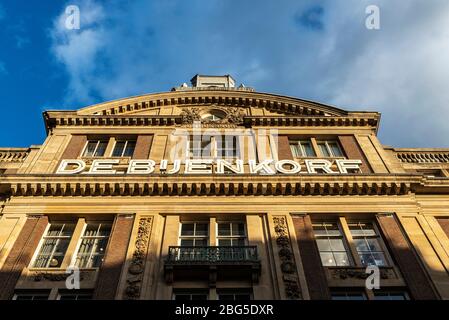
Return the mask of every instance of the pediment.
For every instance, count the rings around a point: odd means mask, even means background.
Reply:
[[[217,108],[225,110],[233,110],[237,108],[246,115],[251,116],[272,116],[276,117],[289,116],[318,116],[322,117],[331,116],[336,116],[340,117],[348,115],[347,111],[323,104],[295,98],[271,94],[254,92],[249,92],[234,90],[191,90],[193,91],[171,92],[161,93],[138,96],[103,103],[83,108],[77,111],[77,115],[162,115],[160,116],[181,115],[184,108]]]

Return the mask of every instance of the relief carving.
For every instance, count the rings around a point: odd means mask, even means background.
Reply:
[[[296,265],[291,244],[287,225],[287,221],[285,216],[273,216],[274,229],[276,236],[276,243],[279,249],[278,253],[281,263],[282,278],[284,283],[286,296],[290,299],[301,299],[301,294],[299,280],[297,273]]]
[[[366,268],[348,267],[341,267],[339,268],[328,268],[330,276],[333,279],[345,280],[346,279],[366,279],[371,274],[366,272]],[[391,268],[384,268],[380,267],[379,270],[381,279],[396,279],[397,277],[393,269]]]
[[[219,120],[209,120],[201,118],[203,114],[207,112],[212,108],[203,107],[205,108],[194,107],[190,107],[184,108],[180,114],[182,118],[181,122],[183,126],[190,126],[195,123],[199,123],[203,127],[207,127],[230,128],[238,126],[243,124],[243,119],[244,115],[238,107],[215,107],[214,105],[213,109],[218,110],[224,113],[225,117]]]
[[[126,279],[127,286],[124,293],[125,299],[138,299],[140,296],[142,283],[145,267],[145,263],[148,252],[150,240],[153,218],[151,217],[144,217],[139,220],[137,235],[134,245],[134,252],[132,257],[131,262],[128,268],[127,281]]]

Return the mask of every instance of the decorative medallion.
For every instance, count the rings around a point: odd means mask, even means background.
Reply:
[[[124,293],[125,299],[137,299],[140,297],[141,289],[142,282],[144,274],[146,258],[148,253],[153,219],[152,217],[144,217],[139,220],[137,235],[134,245],[134,251],[131,262],[128,268],[127,281],[126,279],[127,286]]]
[[[281,269],[283,276],[283,280],[285,288],[285,292],[288,299],[301,299],[301,294],[298,276],[292,248],[290,241],[289,233],[285,216],[274,216],[273,219],[274,226],[274,230],[276,235],[276,243],[278,247],[278,253],[281,263]]]
[[[182,126],[191,126],[198,123],[203,127],[232,128],[243,124],[243,119],[244,115],[239,107],[218,107],[212,106],[214,107],[191,107],[183,108],[181,113],[182,121],[181,119]],[[215,110],[225,115],[220,119],[214,120],[203,117],[206,114]]]

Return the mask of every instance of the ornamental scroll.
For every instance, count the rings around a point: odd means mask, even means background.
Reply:
[[[127,273],[126,284],[127,284],[124,295],[124,299],[138,299],[140,296],[143,277],[144,275],[146,258],[149,250],[149,246],[152,226],[153,221],[153,217],[144,217],[139,220],[137,235],[134,245],[134,252],[132,256],[131,262],[128,268]]]
[[[302,299],[297,271],[296,263],[295,263],[293,251],[290,240],[286,217],[284,216],[273,216],[274,229],[276,238],[276,243],[278,248],[278,252],[281,263],[282,278],[284,283],[285,289],[285,293],[288,299]]]

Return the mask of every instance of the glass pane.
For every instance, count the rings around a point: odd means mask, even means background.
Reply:
[[[321,252],[320,255],[323,266],[336,266],[336,263],[333,257],[332,253]]]
[[[366,241],[367,241],[367,245],[369,249],[369,250],[374,251],[383,251],[379,242],[378,239],[372,238],[367,238]]]
[[[375,300],[407,300],[406,295],[403,293],[374,293]]]
[[[343,240],[341,239],[330,239],[330,244],[333,251],[345,251],[345,246],[344,248]]]
[[[326,236],[327,234],[325,227],[321,224],[313,224],[313,228],[315,236]]]
[[[372,256],[373,254],[374,263],[378,266],[386,266],[386,261],[385,257],[383,253],[373,253]]]
[[[318,239],[316,240],[318,247],[318,248],[320,252],[325,251],[331,251],[331,247],[328,239]]]
[[[183,246],[193,246],[194,242],[193,244],[193,240],[189,239],[181,239],[180,245]]]
[[[239,246],[244,246],[246,245],[245,240],[244,238],[240,238],[236,240],[233,240],[233,245],[236,246],[236,245]]]
[[[176,294],[175,296],[175,300],[183,301],[187,301],[191,300],[191,296],[188,294]]]
[[[297,143],[293,143],[295,144],[290,144],[290,147],[293,157],[297,158],[301,157],[301,154],[300,149]]]
[[[194,246],[207,246],[207,240],[205,239],[195,239],[194,242]]]
[[[85,156],[90,157],[94,155],[94,153],[97,143],[97,141],[89,141],[85,150],[84,155]]]
[[[49,228],[48,233],[47,231],[47,236],[49,236],[53,237],[61,235],[62,230],[64,226],[63,224],[54,224],[52,223]]]
[[[192,223],[186,223],[188,224],[183,223],[181,229],[181,235],[186,236],[193,236],[194,234],[194,224]]]
[[[64,225],[62,229],[61,236],[70,237],[72,236],[75,226],[75,224],[69,223]]]
[[[99,143],[97,149],[95,153],[95,156],[98,157],[104,156],[105,151],[107,146],[107,142],[106,141],[102,141],[100,142]]]
[[[197,223],[196,226],[195,236],[207,236],[208,234],[208,224],[206,223]]]
[[[324,225],[327,231],[327,234],[331,236],[340,236],[341,234],[341,232],[337,224],[335,223],[325,223]]]
[[[366,242],[364,238],[360,239],[354,239],[354,243],[356,247],[358,252],[368,251],[368,247]]]
[[[329,142],[328,144],[334,157],[342,157],[343,155],[339,146],[337,142]]]
[[[231,227],[230,223],[219,223],[218,226],[218,235],[221,236],[230,236],[231,234]]]
[[[70,239],[65,239],[65,238],[63,239],[58,239],[58,240],[54,253],[56,254],[60,254],[64,255],[66,251],[70,241]]]
[[[234,300],[234,295],[230,294],[219,294],[219,300],[227,300],[229,301]]]
[[[375,236],[377,235],[375,231],[374,226],[370,223],[349,223],[348,225],[352,235],[355,236]]]
[[[230,239],[218,239],[218,245],[221,246],[231,246],[232,244]]]
[[[330,157],[331,156],[325,144],[323,143],[319,143],[318,145],[320,149],[322,156],[326,157]]]
[[[334,253],[334,255],[337,267],[338,266],[348,266],[350,265],[348,257],[346,253],[345,252],[341,253],[343,252],[339,253]]]
[[[232,235],[244,236],[245,234],[245,227],[244,223],[233,223],[232,226]]]
[[[133,155],[136,143],[135,141],[128,141],[128,143],[127,145],[124,153],[123,156],[128,157],[132,156]]]
[[[123,153],[123,151],[125,147],[125,141],[117,141],[114,148],[112,156],[117,157],[121,157]]]
[[[312,146],[310,142],[301,142],[303,148],[305,152],[305,155],[303,156],[310,157],[314,157],[315,155],[315,153]]]

